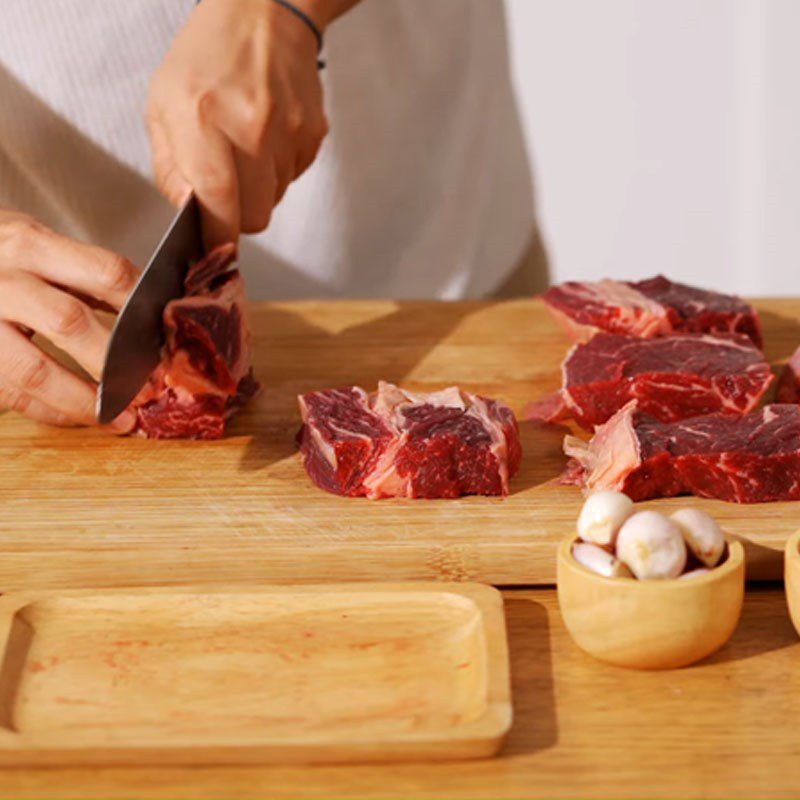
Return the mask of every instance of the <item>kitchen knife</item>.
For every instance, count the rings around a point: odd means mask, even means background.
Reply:
[[[108,424],[124,411],[140,390],[159,362],[161,349],[164,343],[163,313],[168,302],[183,295],[185,278],[189,265],[202,257],[204,252],[199,211],[196,197],[192,194],[176,215],[118,316],[112,332],[98,393],[97,414],[100,424]]]

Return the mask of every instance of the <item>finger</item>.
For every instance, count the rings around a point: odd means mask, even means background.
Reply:
[[[183,113],[180,106],[162,114],[172,156],[181,175],[194,190],[200,205],[205,246],[209,250],[223,243],[239,241],[240,224],[239,188],[233,146],[223,133],[196,113]]]
[[[269,148],[276,131],[280,130],[279,121],[281,110],[269,97],[265,87],[261,92],[246,92],[236,85],[228,85],[224,90],[208,96],[203,109],[210,123],[220,130],[235,147],[254,158],[262,157]]]
[[[306,107],[309,111],[303,129],[303,136],[298,137],[298,144],[294,175],[292,179],[296,179],[306,171],[314,161],[329,130],[328,120],[324,110],[322,85],[319,77],[319,73],[315,71],[305,86],[305,93],[309,100]]]
[[[15,325],[16,329],[24,336],[29,339],[30,339],[35,335],[35,331],[32,330],[23,325]]]
[[[0,411],[5,410],[16,412],[36,421],[44,424],[62,427],[77,427],[78,423],[41,401],[14,388],[0,385]],[[132,412],[126,411],[109,425],[103,428],[115,434],[124,435],[132,432],[136,424],[136,415]]]
[[[269,223],[275,202],[276,180],[272,164],[265,157],[255,158],[238,149],[234,152],[239,186],[241,217],[241,230],[245,233],[256,233],[265,229]]]
[[[294,172],[296,157],[296,153],[294,149],[283,149],[280,154],[274,161],[275,187],[275,195],[274,204],[276,205],[280,202],[289,186],[294,179]]]
[[[284,196],[291,182],[291,180],[285,178],[282,180],[278,181],[278,187],[276,191],[275,204],[276,206],[280,203]]]
[[[107,430],[120,435],[126,435],[132,433],[136,427],[138,419],[136,412],[130,409],[126,409],[108,425],[103,426],[103,430]]]
[[[76,426],[75,422],[68,417],[39,400],[12,387],[0,385],[0,408],[18,413],[34,420],[45,424],[65,427]]]
[[[298,109],[293,114],[293,122],[289,121],[286,111],[278,107],[271,111],[266,100],[250,98],[233,88],[229,91],[212,96],[208,104],[208,115],[235,147],[235,157],[239,182],[242,232],[251,233],[259,232],[267,227],[273,208],[279,202],[295,175],[296,151],[304,136],[302,111]]]
[[[77,424],[89,425],[95,423],[96,390],[94,386],[81,379],[43,352],[9,323],[0,322],[0,373],[5,384],[48,405]]]
[[[276,135],[286,127],[279,109],[272,112],[266,92],[254,98],[231,85],[227,91],[210,96],[206,105],[206,111],[210,120],[221,130],[234,147],[234,156],[238,180],[241,215],[241,231],[247,233],[260,232],[268,226],[273,209],[277,201],[277,194],[285,179],[278,175],[274,161],[275,153],[284,151],[276,148]]]
[[[299,178],[311,165],[316,160],[324,140],[328,132],[328,125],[326,117],[323,114],[312,126],[309,136],[305,137],[299,144],[296,159],[293,180]]]
[[[305,146],[304,149],[298,151],[294,167],[294,180],[300,177],[311,165],[315,161],[319,151],[321,143],[314,142]]]
[[[33,273],[47,281],[66,285],[119,309],[123,304],[138,279],[138,270],[124,257],[58,234],[28,218],[20,218],[4,225],[4,235],[0,244],[0,257],[4,264]]]
[[[114,313],[115,309],[110,305],[104,301],[98,300],[84,293],[77,290],[56,282],[48,282],[48,284],[61,291],[66,292],[79,300],[92,309],[108,313]]]
[[[157,111],[148,112],[147,121],[151,143],[153,172],[156,185],[169,202],[176,206],[181,206],[187,198],[191,188],[179,170],[172,156],[168,137]]]
[[[71,356],[96,380],[100,378],[110,337],[110,333],[90,309],[78,299],[53,287],[28,273],[18,271],[7,274],[0,274],[0,318],[16,323],[39,333],[60,349]]]

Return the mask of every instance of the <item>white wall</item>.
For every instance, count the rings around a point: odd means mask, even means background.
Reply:
[[[645,277],[660,272],[677,279],[753,295],[800,294],[800,0],[508,0],[515,75],[537,183],[541,224],[550,249],[554,278]]]

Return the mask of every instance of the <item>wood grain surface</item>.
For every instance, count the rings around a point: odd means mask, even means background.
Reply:
[[[497,759],[466,762],[314,767],[21,769],[0,770],[0,797],[18,800],[53,798],[198,798],[427,798],[797,798],[800,781],[800,642],[789,620],[781,588],[748,588],[741,622],[729,643],[711,658],[688,668],[665,672],[639,672],[606,665],[584,654],[573,644],[562,624],[553,590],[515,590],[504,592],[508,622],[515,718],[508,743]]]
[[[112,765],[318,763],[460,759],[492,756],[501,747],[512,720],[503,600],[497,590],[479,583],[340,583],[321,586],[259,586],[65,590],[10,593],[0,598],[0,765]]]
[[[426,391],[451,384],[506,400],[518,413],[528,401],[559,386],[559,366],[568,345],[537,300],[496,303],[313,302],[265,305],[252,309],[257,372],[266,389],[231,425],[229,437],[219,442],[163,442],[115,438],[97,430],[51,430],[10,414],[0,416],[0,589],[204,581],[473,580],[504,584],[553,583],[557,542],[572,529],[581,500],[579,490],[556,483],[565,461],[560,448],[564,430],[522,422],[524,460],[509,497],[432,501],[343,499],[312,487],[296,455],[294,438],[299,422],[295,395],[308,390],[353,383],[372,389],[381,378]],[[785,503],[751,506],[704,502],[732,534],[746,539],[749,577],[780,577],[782,544],[798,525],[798,505]],[[768,357],[776,363],[786,358],[800,341],[800,300],[758,302],[764,318]],[[680,506],[685,500],[669,500],[655,505]]]

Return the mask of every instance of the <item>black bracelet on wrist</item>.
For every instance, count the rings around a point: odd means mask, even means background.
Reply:
[[[287,0],[271,0],[293,14],[307,26],[314,36],[317,42],[318,48],[318,54],[323,49],[323,36],[318,26],[308,14]],[[325,66],[325,61],[318,58],[317,63],[318,69],[323,69]]]
[[[276,3],[300,19],[310,30],[316,39],[318,47],[318,54],[323,48],[323,35],[319,28],[310,16],[292,3],[287,0],[272,0]],[[323,59],[317,58],[317,65],[318,69],[324,69],[326,64]],[[197,5],[202,0],[196,0]]]

